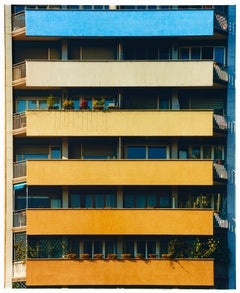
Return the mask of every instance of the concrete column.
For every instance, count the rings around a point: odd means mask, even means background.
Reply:
[[[5,132],[5,144],[6,148],[2,147],[3,152],[1,152],[3,159],[5,155],[5,157],[2,161],[2,167],[5,168],[5,177],[1,175],[1,186],[5,186],[5,209],[3,208],[5,215],[5,223],[1,226],[5,228],[5,233],[1,236],[4,237],[4,248],[3,259],[4,263],[2,267],[4,271],[1,275],[4,275],[4,288],[12,288],[12,247],[13,243],[12,239],[13,215],[13,186],[12,182],[13,176],[13,150],[12,146],[13,144],[12,127],[13,115],[12,117],[13,101],[12,78],[12,59],[11,54],[12,50],[11,27],[11,5],[4,5],[4,17],[5,21],[4,25],[5,35],[5,42],[3,43],[5,46],[5,103],[3,100],[3,106],[0,111],[2,115],[0,116],[4,118],[4,109],[5,111],[5,123],[6,127],[4,132],[4,121],[0,126],[3,135]]]
[[[172,92],[172,109],[176,109],[179,110],[180,108],[180,106],[178,98],[178,94],[177,89],[174,89],[173,87]]]
[[[177,159],[178,157],[178,142],[176,138],[174,138],[172,139],[171,148],[171,159]]]
[[[62,140],[62,159],[68,159],[68,139],[67,137],[63,137]]]
[[[61,59],[64,60],[68,60],[68,44],[67,39],[63,39],[62,42],[62,54]]]
[[[178,198],[178,190],[176,186],[172,186],[172,208],[177,208],[178,206],[177,202]]]
[[[117,208],[123,208],[123,191],[122,186],[118,186],[117,189]]]
[[[69,194],[69,190],[68,186],[63,186],[62,189],[62,208],[68,208],[68,204],[69,200],[68,201]]]
[[[117,253],[118,257],[120,257],[123,251],[123,238],[122,237],[118,237],[117,244]]]

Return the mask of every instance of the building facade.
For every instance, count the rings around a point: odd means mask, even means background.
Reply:
[[[198,288],[234,289],[236,285],[235,252],[235,27],[236,17],[235,6],[144,6],[6,5],[5,10],[6,125],[5,256],[5,287],[22,288]]]

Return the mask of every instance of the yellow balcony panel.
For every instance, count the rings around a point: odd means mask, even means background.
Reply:
[[[213,61],[150,61],[100,61],[58,61],[28,60],[26,63],[26,86],[56,87],[54,86],[68,87],[75,86],[79,87],[83,86],[96,87],[111,86],[115,87],[128,86],[175,86],[179,87],[184,86],[213,86]]]
[[[27,234],[30,235],[213,235],[213,211],[196,209],[192,210],[188,209],[27,209]]]
[[[189,260],[185,259],[173,260],[164,260],[160,259],[148,260],[70,260],[65,259],[53,260],[34,259],[26,261],[26,285],[29,286],[80,285],[84,286],[115,285],[137,285],[146,286],[150,285],[161,286],[214,286],[214,261],[211,259],[201,259]]]
[[[27,184],[30,185],[111,185],[185,185],[213,185],[213,164],[211,160],[27,160]]]
[[[213,136],[213,112],[211,111],[160,111],[126,111],[122,110],[114,111],[100,111],[83,110],[79,111],[26,111],[27,136],[110,136],[198,136]]]

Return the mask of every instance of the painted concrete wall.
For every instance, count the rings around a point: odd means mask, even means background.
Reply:
[[[155,62],[141,61],[137,62],[127,61],[91,61],[87,62],[79,61],[45,61],[41,60],[37,61],[28,60],[26,63],[26,86],[39,86],[43,87],[56,86],[68,87],[73,86],[91,86],[96,87],[109,86],[113,87],[118,86],[140,86],[179,86],[213,86],[213,61],[179,61]]]
[[[39,160],[27,160],[27,185],[34,185],[108,185],[194,185],[213,185],[213,165],[211,160],[123,160]]]
[[[65,36],[67,37],[82,36],[92,37],[135,36],[208,36],[213,35],[214,23],[213,10],[188,10],[166,11],[157,10],[147,11],[108,10],[104,11],[90,11],[82,10],[78,11],[60,10],[26,10],[26,36]]]
[[[40,209],[32,210],[27,210],[27,235],[213,235],[213,210],[201,210],[197,209],[193,210],[169,209],[57,209],[48,209],[42,210]]]
[[[80,111],[26,111],[27,131],[27,136],[115,136],[199,136],[213,136],[213,111],[121,111],[90,111],[82,110]]]
[[[26,284],[30,286],[39,285],[47,286],[54,285],[94,285],[92,286],[101,285],[168,285],[172,286],[176,285],[183,286],[213,286],[214,282],[214,260],[195,259],[187,260],[182,259],[176,260],[165,260],[161,259],[145,260],[69,260],[65,259],[53,260],[46,260],[34,259],[26,261],[27,273]]]

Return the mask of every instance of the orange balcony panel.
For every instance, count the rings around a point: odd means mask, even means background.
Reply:
[[[27,160],[27,184],[30,185],[114,185],[213,185],[213,165],[211,160]]]
[[[116,235],[201,235],[213,235],[213,210],[187,209],[27,209],[27,234],[30,235]]]
[[[182,259],[176,260],[164,260],[160,259],[150,260],[64,260],[45,260],[36,259],[36,260],[26,260],[26,286],[67,286],[71,285],[90,286],[97,286],[101,285],[108,286],[128,285],[153,286],[214,286],[214,262],[212,259],[200,260],[199,259],[191,260]]]
[[[152,111],[148,110],[142,111],[126,111],[122,110],[116,111],[88,111],[84,110],[78,111],[26,111],[27,136],[102,136],[164,136],[213,136],[213,111],[173,111]]]

